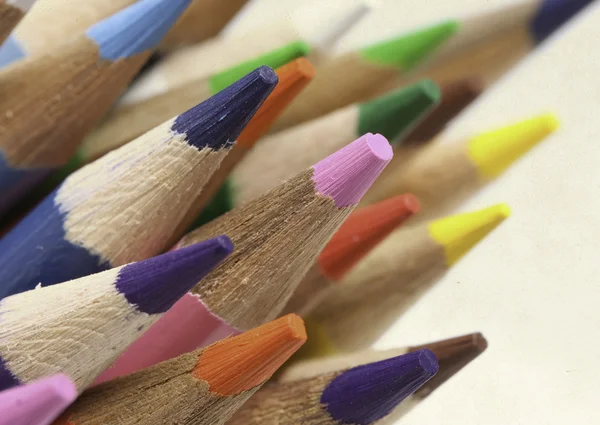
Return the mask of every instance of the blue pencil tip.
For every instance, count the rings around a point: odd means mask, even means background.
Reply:
[[[252,117],[277,84],[278,78],[275,72],[267,66],[262,66],[243,77],[239,80],[200,104],[178,116],[172,126],[173,131],[180,134],[186,134],[188,143],[200,149],[207,148],[218,150],[229,146],[233,144],[247,123]]]
[[[324,391],[321,400],[332,418],[342,423],[361,425],[370,425],[386,416],[400,403],[407,397],[413,393],[437,373],[438,365],[435,355],[429,349],[423,349],[401,356],[353,368],[334,378]]]
[[[126,58],[153,49],[160,41],[190,4],[191,0],[141,0],[92,26],[86,32],[87,36],[97,44],[102,58],[108,60],[115,61],[120,58]]]
[[[233,251],[233,244],[227,236],[220,236],[143,261],[125,266],[120,272],[116,285],[117,289],[125,296],[130,303],[136,305],[139,310],[148,314],[164,313],[178,300],[210,272]]]
[[[531,23],[531,31],[536,43],[540,43],[571,18],[575,15],[582,9],[594,0],[544,0],[537,13]]]

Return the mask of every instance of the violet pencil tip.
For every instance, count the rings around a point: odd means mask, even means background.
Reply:
[[[210,272],[233,251],[233,244],[227,236],[219,236],[214,238],[143,261],[125,266],[120,271],[116,285],[119,292],[123,294],[131,304],[135,305],[139,310],[149,314],[165,313],[172,305]]]

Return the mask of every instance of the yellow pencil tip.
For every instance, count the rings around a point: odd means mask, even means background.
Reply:
[[[481,134],[475,137],[469,142],[468,155],[477,167],[481,176],[485,179],[491,179],[500,175],[503,171],[537,144],[557,129],[559,124],[557,118],[552,114],[544,114],[503,128]]]
[[[446,217],[433,222],[429,226],[429,232],[433,239],[443,246],[446,256],[446,262],[449,267],[457,262],[480,241],[485,237],[510,215],[510,209],[508,205],[504,204],[499,204],[482,210]]]

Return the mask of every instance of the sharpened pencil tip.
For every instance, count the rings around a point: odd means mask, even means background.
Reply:
[[[403,194],[354,211],[341,226],[320,254],[318,260],[319,265],[324,276],[333,281],[341,279],[382,240],[406,220],[420,209],[420,203],[416,196],[409,194]]]
[[[477,168],[481,176],[486,179],[493,179],[502,174],[506,169],[540,142],[556,131],[559,125],[557,118],[551,114],[544,114],[495,130],[481,134],[470,141],[468,147],[468,155]]]
[[[3,418],[9,423],[13,424],[45,424],[49,423],[53,420],[69,405],[77,398],[77,391],[74,383],[65,375],[61,374],[57,374],[47,378],[42,379],[10,389],[0,393],[0,405],[3,409],[3,415],[9,415]]]
[[[192,0],[140,0],[92,26],[87,30],[86,35],[97,44],[102,58],[114,61],[152,50],[161,40],[175,22],[187,8]]]
[[[194,370],[194,376],[207,382],[210,387],[210,391],[222,395],[234,395],[261,385],[306,341],[306,333],[302,319],[298,315],[290,314],[239,335],[217,342],[203,351]]]
[[[242,132],[237,141],[237,145],[241,146],[247,149],[253,146],[258,139],[267,133],[271,126],[295,97],[300,93],[313,78],[315,69],[307,58],[299,58],[277,69],[276,73],[279,78],[279,82],[275,88]]]
[[[439,363],[439,372],[414,394],[421,399],[426,397],[469,364],[486,350],[488,346],[487,339],[480,333],[473,333],[425,345],[437,356]],[[416,350],[424,348],[425,346],[412,348]]]
[[[359,119],[358,130],[360,134],[369,133],[380,133],[393,143],[409,130],[431,111],[440,100],[440,89],[433,81],[424,80],[405,88],[380,97],[372,101],[361,104],[359,108]]]
[[[364,135],[313,166],[313,179],[317,191],[323,196],[331,197],[337,207],[341,208],[357,204],[389,162],[393,156],[393,151],[386,138],[379,134],[369,134]]]
[[[175,119],[171,128],[174,132],[186,135],[189,144],[201,150],[205,148],[216,150],[230,148],[242,131],[248,122],[277,84],[278,78],[274,70],[266,66],[262,66],[246,75],[236,82],[210,98],[180,115]]]
[[[537,13],[531,23],[531,31],[536,43],[541,42],[575,15],[594,0],[543,0],[540,5]]]
[[[434,240],[443,247],[446,257],[446,264],[450,266],[456,263],[478,243],[507,218],[510,216],[510,209],[508,205],[504,204],[499,204],[494,206],[478,211],[455,215],[440,219],[433,222],[429,225],[429,233]]]
[[[137,309],[148,314],[164,313],[179,299],[211,271],[233,251],[233,245],[227,236],[220,236],[143,261],[126,265],[120,270],[116,284],[117,289],[124,295],[131,304],[136,305]]]
[[[343,372],[333,379],[324,391],[321,400],[332,417],[339,422],[366,425],[372,424],[386,416],[401,402],[416,391],[438,372],[438,364],[435,356],[430,350],[424,349],[397,357],[356,367]]]

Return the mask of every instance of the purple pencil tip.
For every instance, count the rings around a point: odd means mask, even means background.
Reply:
[[[218,150],[229,147],[233,144],[252,117],[278,83],[278,77],[274,70],[266,66],[262,66],[243,77],[205,101],[183,113],[176,118],[171,128],[176,133],[185,134],[188,143],[199,149],[210,148],[214,150]]]
[[[0,410],[3,416],[0,422],[8,424],[45,424],[50,423],[70,404],[76,399],[77,393],[74,383],[66,376],[62,374],[56,375],[13,388],[0,393]]]
[[[429,349],[424,349],[401,356],[353,368],[334,378],[324,391],[321,400],[332,418],[341,423],[349,423],[359,425],[370,425],[388,415],[396,406],[413,393],[434,376],[438,369],[438,364],[435,356]]]
[[[125,296],[130,303],[136,305],[137,309],[148,314],[165,313],[170,307],[203,278],[232,252],[234,248],[230,239],[223,235],[143,261],[125,266],[120,272],[116,285],[117,289]]]
[[[331,197],[338,208],[346,207],[357,204],[392,158],[394,154],[389,143],[382,135],[367,133],[348,145],[313,166],[313,179],[316,189],[321,195]]]

